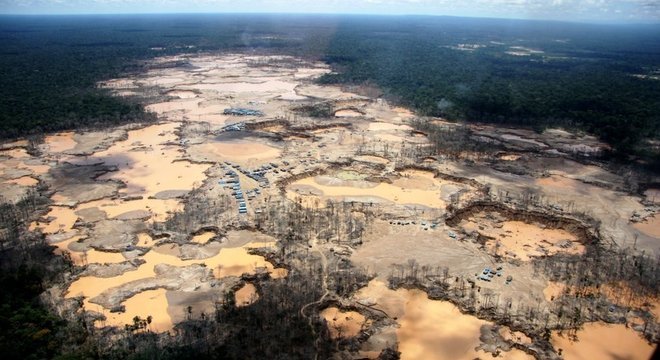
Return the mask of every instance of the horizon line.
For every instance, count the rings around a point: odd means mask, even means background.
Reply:
[[[107,12],[71,13],[26,13],[12,12],[6,13],[0,12],[0,16],[33,17],[51,17],[74,16],[84,17],[87,16],[140,16],[179,15],[264,15],[315,16],[362,16],[385,17],[407,17],[450,18],[463,18],[472,19],[495,20],[523,21],[532,22],[548,22],[593,25],[625,25],[632,26],[637,25],[654,26],[660,26],[660,20],[656,21],[640,21],[632,22],[608,20],[599,21],[586,19],[567,20],[562,19],[527,18],[515,17],[501,17],[470,15],[425,14],[413,13],[361,13],[339,12],[335,13],[327,12],[247,12],[240,11],[212,12],[189,12],[173,11],[171,12]]]

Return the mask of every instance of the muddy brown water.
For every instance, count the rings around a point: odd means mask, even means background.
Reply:
[[[153,250],[141,257],[145,262],[135,270],[126,272],[118,276],[107,278],[102,278],[91,276],[82,277],[72,283],[68,289],[67,298],[79,296],[84,296],[86,308],[95,310],[107,314],[110,309],[103,309],[98,305],[92,303],[88,301],[105,291],[122,285],[135,280],[153,278],[157,276],[153,269],[156,264],[166,264],[178,267],[182,267],[194,264],[205,264],[208,268],[213,269],[213,273],[216,278],[231,276],[239,276],[245,273],[253,273],[259,268],[266,268],[274,279],[287,275],[285,269],[276,269],[261,256],[248,254],[249,245],[236,248],[224,248],[216,255],[209,258],[197,260],[182,260],[176,256]],[[126,312],[122,315],[109,317],[103,325],[124,326],[126,319],[131,319],[135,316],[144,313],[144,309],[149,309],[149,314],[159,321],[159,330],[164,331],[170,330],[173,325],[166,311],[168,306],[162,306],[163,302],[167,304],[164,291],[143,295],[138,294],[123,302]],[[150,303],[161,305],[145,308],[139,300],[130,300],[139,295],[138,299],[149,299]],[[100,259],[106,260],[100,254]]]
[[[374,308],[383,310],[391,317],[396,319],[399,324],[396,333],[402,360],[413,359],[446,360],[471,360],[477,358],[490,358],[492,355],[474,349],[480,344],[480,330],[482,326],[490,323],[472,316],[463,314],[451,302],[430,300],[424,291],[403,289],[391,290],[381,281],[373,280],[367,287],[360,290],[355,297],[359,299],[366,299],[375,303]],[[502,354],[503,359],[532,359],[534,358],[518,350]]]
[[[104,312],[107,319],[105,322],[106,325],[114,325],[121,326],[121,324],[132,324],[134,316],[138,316],[142,319],[146,319],[148,316],[152,316],[152,321],[147,328],[154,332],[162,332],[172,330],[172,320],[167,311],[168,307],[165,289],[156,289],[144,291],[130,298],[123,303],[128,311],[121,313],[114,313]]]
[[[565,230],[561,229],[557,229],[543,228],[535,224],[530,224],[519,221],[505,221],[498,225],[502,227],[492,227],[484,228],[484,224],[488,221],[482,218],[476,222],[470,221],[464,224],[463,228],[470,232],[477,231],[487,236],[493,237],[495,240],[488,240],[486,244],[490,252],[500,256],[519,259],[523,261],[528,261],[535,257],[550,255],[560,252],[574,254],[583,254],[586,250],[585,246],[579,242],[576,236]],[[570,244],[570,247],[566,248],[560,247],[564,244]],[[485,229],[481,231],[480,227]]]
[[[319,315],[326,320],[332,338],[345,338],[357,336],[361,330],[368,323],[364,315],[354,311],[343,311],[335,307],[331,307],[323,310]]]
[[[558,332],[553,332],[551,341],[556,349],[562,349],[562,355],[565,360],[588,360],[595,359],[614,360],[619,359],[642,360],[650,359],[655,347],[651,345],[636,332],[622,324],[589,323],[584,325],[582,329],[577,332],[578,341],[571,341],[566,334],[560,336]]]
[[[98,180],[120,180],[126,183],[125,194],[144,196],[141,200],[127,201],[104,199],[79,205],[75,208],[52,206],[47,216],[53,220],[46,224],[33,224],[32,228],[41,227],[45,233],[53,234],[72,230],[73,225],[78,217],[75,212],[82,209],[96,207],[105,212],[109,219],[133,210],[147,210],[153,214],[153,219],[164,220],[170,212],[181,208],[177,199],[161,200],[147,198],[161,191],[190,189],[205,178],[204,171],[210,166],[193,164],[183,161],[176,161],[180,156],[178,149],[174,132],[178,126],[175,122],[150,126],[129,132],[126,140],[117,142],[107,149],[84,159],[72,157],[67,159],[75,163],[84,164],[102,161],[109,165],[117,166],[118,170],[103,176]],[[82,277],[69,285],[67,297],[85,295],[85,308],[98,311],[107,315],[107,320],[96,326],[107,325],[122,326],[127,323],[131,323],[134,316],[153,316],[154,322],[150,327],[155,331],[168,331],[173,325],[167,311],[168,306],[164,288],[141,292],[123,301],[125,313],[112,313],[89,300],[105,291],[135,280],[151,278],[156,276],[153,270],[156,264],[166,264],[180,267],[192,264],[206,264],[218,277],[235,276],[252,272],[261,266],[272,271],[273,267],[263,257],[247,254],[247,246],[229,249],[222,249],[217,255],[201,260],[182,260],[175,256],[151,250],[141,258],[147,262],[133,270],[114,277],[102,278],[91,276]],[[118,263],[126,260],[122,254],[90,250],[83,253],[70,251],[68,245],[80,238],[73,237],[56,244],[59,252],[69,251],[73,261],[80,265],[87,263]],[[51,139],[57,151],[76,145],[68,142],[69,134]],[[155,243],[147,234],[139,234],[138,246],[152,247]],[[194,240],[204,243],[215,234],[206,232]],[[273,271],[273,277],[287,276],[284,268]],[[59,199],[55,196],[54,201],[63,201],[67,199]],[[55,145],[59,141],[64,144]]]
[[[216,233],[211,231],[206,231],[198,235],[195,235],[191,240],[191,242],[201,244],[206,244],[209,240],[215,236],[216,236]]]
[[[247,306],[257,301],[259,297],[256,288],[253,284],[248,283],[235,292],[235,296],[236,306]]]
[[[126,194],[135,195],[152,196],[159,192],[169,190],[192,189],[195,183],[200,184],[206,177],[204,173],[210,165],[194,164],[184,161],[177,161],[180,157],[178,146],[167,145],[178,141],[174,131],[180,124],[174,123],[166,123],[128,132],[127,140],[115,144],[107,150],[93,155],[90,160],[102,160],[108,165],[114,165],[118,167],[118,171],[109,173],[103,176],[98,180],[114,179],[124,181],[128,186],[125,190]]]
[[[634,224],[634,228],[648,235],[657,239],[660,239],[660,215],[656,214],[649,217],[643,221],[638,223]]]

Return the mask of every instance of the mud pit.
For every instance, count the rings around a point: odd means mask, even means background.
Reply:
[[[138,315],[144,317],[151,315],[160,325],[163,331],[171,329],[173,324],[166,313],[155,311],[165,309],[169,312],[182,312],[184,307],[178,309],[170,309],[165,298],[165,292],[161,291],[141,296],[144,291],[156,288],[171,291],[180,291],[184,293],[192,293],[210,290],[216,279],[239,276],[245,273],[254,273],[259,268],[263,268],[272,273],[275,278],[282,276],[281,270],[274,271],[273,266],[260,256],[248,254],[248,248],[260,244],[251,242],[251,238],[243,238],[251,233],[238,233],[232,236],[240,237],[246,244],[236,248],[217,246],[212,243],[206,246],[218,249],[214,255],[197,259],[182,260],[177,245],[169,244],[154,247],[146,254],[133,259],[144,261],[140,266],[129,265],[121,275],[108,277],[84,276],[73,282],[68,289],[67,297],[85,296],[85,308],[106,314],[114,308],[106,304],[123,305],[125,309],[122,315],[110,315],[103,325],[123,326],[123,321]],[[154,308],[144,307],[138,300],[132,300],[136,295],[140,299],[149,299],[149,303],[162,304]],[[220,299],[227,287],[219,286],[213,294]],[[207,308],[198,310],[210,312],[213,310],[211,302]],[[149,309],[150,313],[145,315],[143,309]],[[248,301],[249,294],[241,300]],[[194,265],[204,265],[201,268]],[[99,257],[105,262],[105,258]]]
[[[603,222],[600,230],[603,238],[612,239],[619,247],[631,247],[635,245],[637,249],[643,250],[654,253],[660,253],[660,237],[635,229],[640,224],[632,223],[628,220],[636,213],[648,213],[647,207],[640,203],[640,198],[598,186],[600,184],[608,184],[617,185],[620,180],[612,174],[606,173],[601,169],[585,166],[579,166],[569,163],[568,165],[577,169],[553,170],[559,174],[544,178],[538,179],[534,182],[546,196],[567,209],[582,211]],[[574,175],[566,175],[570,171],[576,171]],[[633,238],[637,238],[636,243]]]
[[[335,112],[334,116],[338,118],[346,118],[359,117],[363,115],[363,114],[354,110],[346,109],[348,110],[340,110]]]
[[[235,292],[236,306],[248,306],[253,303],[257,301],[259,297],[256,289],[254,285],[248,283]]]
[[[433,228],[434,220],[417,217],[415,224],[398,221],[375,221],[363,238],[363,244],[353,252],[350,258],[357,266],[369,269],[379,281],[387,281],[388,277],[408,265],[409,260],[414,259],[418,264],[432,268],[447,267],[450,271],[452,278],[457,277],[476,282],[479,287],[497,292],[500,296],[519,300],[524,303],[528,302],[539,303],[544,297],[543,292],[547,285],[546,279],[542,277],[530,277],[529,274],[534,272],[532,265],[526,262],[518,265],[496,262],[482,247],[478,242],[460,239],[456,231],[439,223]],[[495,269],[498,265],[503,267],[502,276],[496,276],[489,282],[480,281],[476,278],[486,267]],[[505,278],[510,275],[516,280],[506,285]]]
[[[565,360],[608,359],[636,359],[643,360],[652,358],[654,347],[650,345],[637,334],[621,324],[614,325],[599,323],[591,323],[584,325],[583,329],[576,333],[578,341],[571,341],[566,334],[560,335],[554,331],[552,335],[552,342],[555,347],[562,349],[562,355]]]
[[[74,132],[66,132],[48,136],[46,137],[44,143],[47,147],[47,151],[54,153],[59,153],[75,148],[77,143],[74,138]]]
[[[635,229],[636,229],[645,234],[656,239],[660,239],[660,215],[656,214],[648,218],[641,222],[634,225]]]
[[[160,192],[171,190],[191,190],[195,183],[201,183],[205,178],[204,171],[210,166],[193,164],[185,161],[180,161],[179,147],[175,145],[177,141],[175,131],[179,125],[175,123],[166,123],[128,132],[128,139],[117,143],[107,150],[95,154],[82,160],[76,159],[69,162],[78,165],[102,162],[108,166],[115,166],[117,170],[102,176],[97,180],[118,180],[123,182],[128,186],[122,190],[122,194],[136,196],[153,197]]]
[[[280,156],[281,152],[278,148],[264,144],[260,142],[243,139],[203,144],[190,146],[188,153],[193,160],[200,161],[205,161],[220,162],[227,161],[248,167],[257,167],[275,160]]]
[[[476,349],[481,343],[479,336],[481,327],[490,323],[462,313],[452,304],[448,302],[429,300],[425,292],[418,290],[399,289],[395,291],[388,289],[384,283],[374,280],[367,287],[360,290],[355,296],[359,301],[372,304],[376,308],[384,311],[393,318],[397,319],[400,326],[396,330],[396,337],[399,342],[398,348],[401,353],[401,359],[462,360],[470,360],[478,358],[492,358],[492,354]],[[518,349],[514,349],[509,352],[505,352],[498,358],[507,359],[534,359]],[[387,333],[376,336],[388,336]]]
[[[102,322],[106,325],[114,325],[118,326],[122,324],[132,324],[135,316],[139,316],[142,319],[147,319],[147,317],[152,316],[152,321],[148,328],[155,332],[162,332],[170,330],[172,326],[172,321],[167,312],[168,306],[165,289],[157,289],[155,290],[148,290],[140,293],[132,297],[124,302],[124,306],[132,311],[120,313],[106,313],[107,320]]]
[[[581,254],[585,253],[585,246],[579,242],[576,236],[563,229],[552,229],[540,224],[531,224],[520,221],[512,221],[502,217],[497,213],[487,213],[483,212],[461,222],[459,226],[462,231],[469,234],[477,233],[488,238],[485,244],[491,255],[527,261],[534,257],[549,256],[558,253]]]
[[[319,315],[326,320],[330,333],[333,338],[345,338],[357,336],[363,327],[367,325],[367,319],[360,313],[353,311],[342,311],[334,306],[323,310]]]
[[[216,233],[211,231],[206,231],[198,235],[195,235],[191,240],[191,242],[196,243],[203,245],[205,244],[211,239],[216,236]]]
[[[289,185],[287,189],[287,197],[295,201],[298,197],[309,206],[314,203],[324,204],[327,199],[348,202],[354,201],[359,202],[388,203],[398,205],[417,205],[429,208],[444,209],[450,196],[463,188],[460,184],[436,179],[429,172],[407,170],[397,175],[391,183],[378,183],[361,179],[347,179],[344,172],[301,179]]]

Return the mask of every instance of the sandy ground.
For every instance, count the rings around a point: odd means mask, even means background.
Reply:
[[[235,298],[237,306],[247,306],[257,301],[259,297],[256,288],[253,284],[248,283],[235,292]]]
[[[585,250],[585,246],[578,242],[576,236],[562,229],[549,229],[536,224],[529,224],[519,221],[504,221],[499,219],[495,220],[487,214],[482,213],[470,219],[462,221],[460,227],[467,233],[477,232],[483,235],[494,238],[494,240],[488,240],[486,244],[490,254],[527,261],[534,257],[545,256],[560,253],[582,254]]]
[[[29,187],[34,186],[38,184],[38,180],[30,176],[25,176],[18,178],[4,181],[4,183],[9,184],[14,184],[19,185],[25,187]]]
[[[48,152],[59,153],[75,148],[77,143],[74,139],[74,132],[65,132],[47,136],[46,135],[44,143],[48,148]]]
[[[289,185],[287,195],[292,201],[298,197],[307,197],[309,202],[309,197],[319,197],[320,203],[324,203],[328,199],[348,201],[373,202],[388,202],[400,205],[419,205],[430,208],[444,209],[449,196],[462,188],[457,184],[433,178],[431,173],[407,171],[402,173],[400,178],[396,179],[392,184],[386,183],[377,183],[366,181],[354,181],[342,179],[336,175],[329,175],[304,178]]]
[[[414,204],[438,208],[443,208],[446,204],[439,198],[438,194],[432,191],[414,190],[408,190],[404,188],[385,183],[379,183],[372,187],[363,187],[332,185],[322,185],[318,179],[310,178],[306,178],[298,181],[291,185],[292,189],[302,185],[311,187],[320,190],[323,197],[328,198],[342,199],[347,198],[373,197],[387,200],[396,204]]]
[[[601,222],[600,232],[604,241],[611,242],[623,247],[632,247],[634,243],[638,250],[644,250],[648,253],[660,253],[660,239],[645,234],[634,228],[634,223],[627,221],[635,214],[648,214],[648,207],[642,204],[640,197],[609,189],[608,186],[622,186],[623,179],[616,175],[594,166],[587,166],[561,158],[535,157],[531,160],[524,158],[514,161],[517,163],[526,160],[520,164],[530,171],[537,172],[539,176],[521,175],[499,171],[484,165],[471,165],[447,160],[438,166],[439,170],[459,176],[473,179],[491,187],[491,194],[506,194],[519,198],[528,191],[540,198],[543,202],[555,205],[567,212],[583,213]],[[639,237],[635,244],[635,236]]]
[[[339,118],[347,118],[358,117],[362,116],[362,114],[354,110],[338,110],[340,111],[336,111],[334,115]]]
[[[197,96],[195,92],[194,91],[178,90],[167,91],[166,95],[171,96],[177,97],[183,99],[187,99],[194,98]]]
[[[327,321],[330,333],[333,338],[345,338],[357,336],[362,328],[367,324],[367,319],[360,313],[353,311],[342,311],[335,307],[331,307],[323,310],[319,315]]]
[[[359,155],[361,156],[356,156],[354,159],[357,161],[361,161],[370,163],[383,164],[388,164],[390,161],[388,159],[381,157],[369,155]]]
[[[578,341],[574,342],[570,340],[566,335],[562,336],[553,331],[552,342],[555,347],[563,350],[562,355],[566,360],[617,359],[645,360],[651,358],[654,348],[636,333],[627,328],[621,324],[614,325],[599,323],[590,323],[585,325],[577,334]]]
[[[504,155],[499,157],[500,160],[509,161],[515,161],[521,158],[521,156],[520,155],[510,154],[508,155]]]
[[[655,204],[660,204],[660,189],[649,189],[644,192],[645,199]]]
[[[194,159],[200,161],[211,161],[216,162],[227,161],[248,167],[257,167],[277,159],[281,153],[280,149],[255,141],[236,140],[238,141],[227,142],[209,143],[191,146],[188,150],[188,154]]]
[[[656,239],[660,239],[660,216],[656,214],[656,215],[649,217],[642,222],[634,224],[634,228],[647,235]]]
[[[555,298],[557,298],[563,293],[565,289],[565,285],[564,284],[551,281],[549,281],[547,286],[543,291],[544,296],[547,301],[551,301]]]
[[[423,230],[421,223],[422,219],[418,219],[419,223],[415,225],[391,225],[383,221],[376,221],[364,238],[364,244],[353,253],[352,260],[362,266],[368,266],[370,270],[376,272],[381,279],[386,279],[392,269],[392,264],[404,264],[410,259],[416,259],[420,264],[449,266],[451,268],[459,267],[466,268],[465,274],[470,275],[491,264],[491,261],[486,254],[481,254],[473,247],[450,238],[442,228],[427,230]],[[469,265],[465,264],[465,259],[471,259]]]
[[[191,239],[191,242],[201,244],[205,244],[212,238],[217,235],[213,232],[211,231],[207,231],[195,236]]]

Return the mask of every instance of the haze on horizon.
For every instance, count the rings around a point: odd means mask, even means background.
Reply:
[[[243,1],[229,0],[0,0],[0,14],[44,15],[81,14],[139,14],[178,13],[296,13],[341,14],[410,15],[436,15],[569,21],[574,22],[619,23],[649,23],[660,24],[660,3],[652,0],[472,0],[461,2],[450,0],[273,0],[247,0]]]

